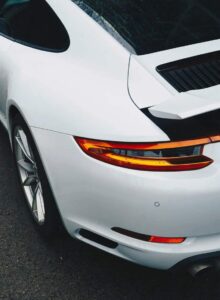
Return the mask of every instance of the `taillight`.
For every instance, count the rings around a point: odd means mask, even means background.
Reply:
[[[204,138],[191,140],[172,142],[148,143],[129,143],[111,142],[101,141],[83,138],[75,137],[75,139],[78,144],[85,153],[90,156],[101,161],[117,166],[138,170],[159,171],[182,171],[200,169],[212,164],[213,160],[203,155],[203,149],[205,145],[215,141],[213,136],[212,138]]]

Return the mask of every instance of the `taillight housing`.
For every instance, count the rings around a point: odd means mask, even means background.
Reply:
[[[215,137],[209,138],[205,138],[182,141],[172,142],[144,143],[135,143],[109,142],[77,137],[74,138],[82,150],[88,155],[103,162],[125,168],[148,171],[183,171],[201,169],[211,164],[213,160],[203,155],[204,144],[205,145],[216,141]]]

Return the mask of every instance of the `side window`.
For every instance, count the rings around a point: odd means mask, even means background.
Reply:
[[[65,51],[69,45],[69,37],[67,32],[60,20],[49,5],[47,4],[45,0],[0,0],[0,33],[5,35],[22,43],[27,44],[33,47],[53,51]]]

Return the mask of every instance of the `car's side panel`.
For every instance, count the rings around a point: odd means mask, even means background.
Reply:
[[[8,52],[9,54],[9,49],[11,45],[10,41],[5,38],[4,36],[0,35],[0,120],[3,124],[4,126],[8,126],[5,124],[7,124],[5,115],[6,111],[6,102],[8,98],[8,75],[9,59]]]
[[[34,49],[12,42],[8,56],[9,65],[8,74],[10,80],[7,106],[8,110],[13,103],[21,110],[30,126],[48,129],[55,131],[104,140],[139,141],[147,141],[168,140],[167,136],[155,125],[143,115],[130,99],[127,87],[127,77],[130,54],[102,28],[79,8],[70,1],[63,2],[57,1],[48,1],[56,11],[69,32],[71,43],[69,50],[63,53],[52,53]]]

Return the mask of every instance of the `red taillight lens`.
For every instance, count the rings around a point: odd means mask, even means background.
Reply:
[[[173,142],[151,143],[129,143],[107,142],[76,137],[75,138],[78,144],[85,153],[94,158],[107,163],[121,167],[139,170],[158,171],[182,171],[200,169],[205,167],[212,163],[212,159],[207,157],[202,154],[204,145],[208,144],[216,140],[210,138],[206,138],[183,141]]]
[[[178,238],[161,237],[155,236],[151,236],[148,242],[157,243],[173,244],[179,244],[184,242],[185,240],[185,238],[181,238],[177,237]]]

